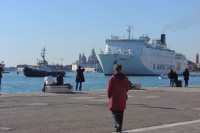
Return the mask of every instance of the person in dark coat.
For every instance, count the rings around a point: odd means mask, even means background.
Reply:
[[[128,79],[126,75],[125,75],[121,72],[122,68],[123,67],[119,64],[117,64],[114,66],[115,74],[110,77],[107,88],[107,95],[109,99],[109,108],[111,111],[114,118],[115,124],[116,132],[120,132],[122,131],[123,119],[124,109],[125,111],[126,105],[127,93],[131,84],[131,83]]]
[[[63,77],[61,73],[59,71],[56,79],[56,82],[57,80],[56,85],[63,85],[64,81],[63,83]]]
[[[184,72],[183,73],[184,78],[185,82],[185,87],[188,87],[188,82],[190,73],[189,72],[187,68],[186,68]]]
[[[170,80],[170,86],[174,87],[172,86],[174,86],[174,81],[175,77],[174,76],[174,72],[172,68],[168,74],[168,76]]]
[[[178,73],[177,75],[176,71],[174,71],[174,81],[177,88],[178,85]]]
[[[78,84],[80,84],[79,87],[79,91],[81,91],[82,86],[82,82],[85,82],[84,74],[82,73],[86,70],[82,67],[80,65],[76,71],[77,72],[76,79],[76,92],[78,88]]]
[[[1,64],[0,65],[0,96],[1,94],[1,85],[2,73],[4,70]]]

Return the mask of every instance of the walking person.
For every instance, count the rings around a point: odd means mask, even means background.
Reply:
[[[183,73],[184,78],[185,82],[185,87],[188,87],[188,82],[190,74],[187,68],[186,68],[184,72]]]
[[[107,88],[107,95],[109,99],[109,108],[111,111],[114,118],[115,124],[116,132],[121,132],[122,130],[123,121],[123,117],[124,111],[126,107],[126,103],[127,93],[131,84],[127,77],[122,72],[122,66],[120,64],[116,64],[114,67],[115,73],[110,77]]]
[[[78,84],[79,86],[79,91],[81,91],[82,87],[82,82],[85,82],[84,74],[82,73],[86,70],[82,67],[80,65],[76,71],[77,72],[76,79],[76,92],[78,88]]]
[[[2,73],[4,70],[1,64],[0,65],[0,96],[1,94],[1,85]]]

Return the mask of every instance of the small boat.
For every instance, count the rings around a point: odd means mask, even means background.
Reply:
[[[167,74],[161,74],[159,77],[159,79],[169,79],[169,78]]]
[[[37,65],[36,66],[28,67],[24,67],[23,71],[25,76],[28,77],[44,77],[48,74],[50,76],[56,77],[58,74],[59,73],[64,77],[66,73],[65,71],[61,70],[53,70],[53,69],[49,67],[48,63],[45,59],[45,53],[46,49],[44,47],[42,50],[41,57],[42,55],[42,60],[38,60],[37,63]]]

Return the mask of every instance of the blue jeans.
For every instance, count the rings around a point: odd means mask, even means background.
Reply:
[[[174,81],[175,83],[174,79],[170,79],[170,86],[174,86]]]
[[[78,84],[80,83],[79,87],[79,91],[81,91],[82,86],[82,82],[76,82],[76,92],[78,88]]]

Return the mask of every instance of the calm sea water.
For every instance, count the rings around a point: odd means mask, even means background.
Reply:
[[[9,73],[5,73],[3,74],[2,83],[2,93],[7,93],[5,94],[12,93],[17,93],[36,92],[41,92],[41,90],[44,78],[38,78],[28,77],[24,77],[23,73],[16,74],[18,73],[15,72],[11,72]],[[104,74],[102,73],[84,73],[86,82],[83,83],[83,85],[82,89],[85,90],[95,90],[100,89],[105,90],[106,88],[109,77],[110,76],[104,76]],[[143,88],[158,86],[168,86],[169,84],[169,79],[159,79],[158,76],[129,76],[130,81],[133,83],[141,83]],[[65,77],[64,78],[64,83],[69,83],[75,86],[75,79],[76,73],[74,73],[70,72],[72,73],[67,73]],[[199,86],[200,84],[200,76],[190,76],[189,85],[190,86]],[[178,78],[183,81],[183,77],[181,76]]]

